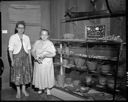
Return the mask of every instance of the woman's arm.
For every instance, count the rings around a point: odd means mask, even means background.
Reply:
[[[11,67],[15,66],[14,65],[13,53],[14,49],[14,44],[16,40],[13,35],[9,38],[8,51],[9,51],[9,55],[11,62]]]
[[[13,51],[9,51],[9,55],[11,60],[11,65],[13,68],[14,64],[13,55]]]
[[[31,59],[31,54],[30,50],[28,51],[29,59],[30,65],[32,60]]]
[[[47,58],[45,57],[50,58],[51,58],[55,56],[56,54],[56,50],[52,42],[48,43],[47,46],[46,51],[43,51],[40,55],[39,57],[42,58]]]
[[[36,55],[36,49],[37,41],[36,41],[33,46],[31,52],[32,56],[33,56],[35,61],[37,61],[40,65],[41,61],[37,58],[39,57]]]
[[[32,49],[31,53],[34,58],[36,58],[36,55],[34,50]]]
[[[39,55],[39,59],[43,59],[47,57],[47,58],[51,58],[55,56],[57,54],[54,52],[47,51],[45,52],[44,52]]]
[[[32,47],[31,53],[35,60],[37,58],[36,53],[36,48],[35,47],[37,42],[36,41]]]

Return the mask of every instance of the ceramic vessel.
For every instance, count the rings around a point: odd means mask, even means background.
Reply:
[[[110,69],[110,65],[102,65],[101,68],[101,72],[105,74],[109,73]]]
[[[78,67],[82,67],[84,65],[85,61],[83,58],[77,57],[75,58],[74,59],[75,65]]]
[[[106,86],[106,78],[101,76],[99,78],[99,84],[104,86],[105,84]]]
[[[86,62],[89,70],[91,71],[95,71],[97,66],[97,63],[93,61],[88,61]]]
[[[73,39],[74,38],[74,34],[69,33],[65,33],[67,34],[64,34],[64,39]]]

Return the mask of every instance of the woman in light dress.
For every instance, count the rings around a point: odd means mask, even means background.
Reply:
[[[35,60],[34,61],[34,67],[33,78],[33,82],[32,82],[35,87],[39,89],[38,93],[41,94],[46,88],[47,95],[51,94],[50,93],[50,90],[55,84],[54,71],[53,58],[56,54],[56,50],[53,44],[48,38],[49,38],[49,34],[48,30],[44,29],[41,29],[40,35],[40,39],[35,42],[32,49],[32,54]]]

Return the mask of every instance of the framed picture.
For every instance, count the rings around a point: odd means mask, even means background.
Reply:
[[[105,37],[105,25],[96,25],[94,26],[86,26],[85,28],[87,33],[85,34],[87,34],[86,37],[88,39],[96,39]]]

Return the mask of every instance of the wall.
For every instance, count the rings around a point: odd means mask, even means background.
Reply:
[[[51,27],[51,34],[52,32],[51,37],[54,38],[59,38],[61,35],[61,23],[62,19],[64,19],[65,5],[65,0],[51,0],[50,3],[51,4],[50,9],[51,13],[50,11],[51,15],[50,18],[51,24],[50,29]]]
[[[52,4],[51,7],[51,30],[53,34],[54,35],[56,35],[52,38],[63,38],[63,34],[68,33],[73,33],[77,39],[85,38],[86,32],[85,27],[89,25],[104,25],[106,26],[106,30],[105,33],[108,34],[110,33],[110,18],[102,19],[85,20],[81,21],[77,21],[69,23],[61,23],[64,21],[65,17],[64,18],[65,12],[68,9],[72,9],[72,11],[84,12],[88,12],[93,10],[92,5],[90,2],[90,0],[52,0],[51,3]],[[106,5],[105,0],[98,0],[97,4],[96,2],[97,7],[96,10],[105,10],[107,9],[105,3]]]
[[[115,35],[119,35],[123,40],[125,43],[126,41],[126,25],[125,27],[126,23],[126,18],[124,17],[117,17],[115,18],[111,18],[110,22],[111,20],[110,29],[110,33]]]
[[[104,25],[106,26],[105,30],[105,34],[108,35],[113,34],[120,35],[123,40],[126,41],[126,32],[125,21],[126,21],[124,17],[110,18],[93,19],[80,21],[77,21],[69,23],[61,23],[63,22],[65,18],[64,16],[67,9],[72,9],[72,11],[84,12],[88,12],[93,10],[93,7],[89,0],[51,0],[51,31],[53,36],[51,37],[56,38],[63,38],[63,34],[67,33],[71,33],[75,34],[75,38],[80,38],[78,39],[85,38],[86,36],[86,32],[85,27],[89,25]],[[117,0],[109,0],[109,1],[110,6],[112,2],[113,6],[113,8],[111,7],[112,11],[114,9],[118,10],[121,6],[124,10],[125,0],[119,0],[116,4],[114,8],[114,3]],[[96,5],[96,10],[107,10],[107,8],[105,0],[97,0]]]
[[[35,5],[40,5],[41,7],[41,25],[42,27],[50,30],[50,11],[49,7],[50,9],[49,5],[50,6],[49,2],[50,4],[49,0],[42,0],[40,1],[2,1],[1,4],[1,9],[2,15],[1,17],[2,21],[1,19],[2,30],[8,30],[8,33],[6,34],[2,34],[2,57],[4,64],[4,71],[2,75],[2,87],[3,89],[9,87],[9,76],[10,72],[9,74],[10,69],[8,59],[8,55],[7,51],[8,41],[11,34],[9,30],[10,28],[9,29],[10,25],[9,27],[10,22],[8,18],[9,18],[8,12],[8,8],[10,4],[25,4],[32,5],[30,4]],[[39,36],[39,34],[36,35]],[[33,40],[32,42],[34,42]]]

